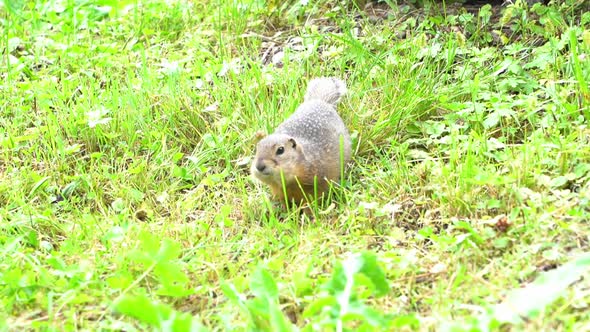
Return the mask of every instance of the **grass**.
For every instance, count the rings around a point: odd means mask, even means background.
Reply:
[[[209,330],[289,330],[293,328],[332,330],[372,329],[441,330],[523,330],[590,331],[588,279],[576,280],[588,272],[587,263],[568,263],[589,252],[590,216],[590,94],[590,20],[587,3],[568,0],[548,5],[515,3],[498,12],[488,5],[474,12],[426,3],[421,7],[387,1],[365,8],[358,2],[300,1],[70,1],[3,1],[1,13],[0,190],[0,330],[188,330],[200,326]],[[283,211],[269,200],[267,189],[248,176],[258,131],[271,132],[302,100],[307,80],[319,75],[345,78],[350,93],[338,109],[354,137],[354,163],[333,202],[320,207],[314,221],[294,211]],[[539,283],[550,288],[545,298],[510,307],[512,290]],[[519,314],[507,320],[492,312],[503,303]],[[525,299],[539,293],[534,290],[519,296]]]

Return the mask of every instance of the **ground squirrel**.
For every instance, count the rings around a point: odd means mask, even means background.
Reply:
[[[351,141],[349,133],[341,118],[336,111],[336,106],[347,90],[344,82],[335,78],[316,78],[309,82],[304,101],[288,119],[278,126],[274,133],[265,137],[258,142],[256,149],[256,155],[251,167],[251,173],[262,182],[270,186],[273,196],[287,205],[291,202],[300,203],[307,200],[321,197],[328,190],[330,181],[338,181],[345,166],[351,159]]]

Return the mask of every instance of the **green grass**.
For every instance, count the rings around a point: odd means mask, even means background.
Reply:
[[[391,12],[377,21],[353,2],[249,0],[241,1],[68,1],[4,1],[0,8],[0,309],[0,330],[165,330],[164,319],[178,324],[167,330],[186,331],[191,322],[212,330],[291,330],[290,323],[305,330],[515,330],[590,331],[588,278],[575,282],[580,274],[588,276],[587,263],[565,264],[589,252],[590,216],[590,17],[587,3],[568,0],[548,5],[511,5],[495,17],[487,6],[475,14],[428,5],[418,9],[389,1],[379,4]],[[354,139],[354,162],[333,201],[318,208],[313,220],[295,211],[283,211],[268,198],[268,189],[248,177],[258,131],[270,132],[301,103],[308,79],[319,76],[338,76],[346,81],[350,93],[338,108]],[[536,279],[556,293],[514,319],[502,320],[493,308]],[[285,55],[279,66],[268,62],[279,51]],[[555,271],[559,277],[543,279],[546,271]],[[358,310],[355,315],[346,314],[347,307]]]

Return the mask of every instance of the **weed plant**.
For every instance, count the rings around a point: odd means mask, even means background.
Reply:
[[[452,331],[589,331],[590,201],[590,12],[587,2],[571,0],[530,3],[518,0],[500,7],[488,5],[469,10],[447,2],[220,0],[203,1],[19,0],[0,3],[0,330],[68,331],[72,330],[251,331],[370,331],[381,330]],[[331,201],[317,207],[314,218],[281,209],[269,200],[267,188],[251,180],[248,173],[258,131],[270,132],[301,103],[307,82],[317,76],[338,76],[346,81],[350,93],[338,108],[354,139],[354,162]]]

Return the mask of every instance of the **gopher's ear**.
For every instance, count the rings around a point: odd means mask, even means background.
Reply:
[[[303,147],[301,144],[297,144],[296,140],[293,138],[289,138],[288,141],[291,145],[291,147],[295,149],[297,151],[303,156],[305,156],[305,151],[304,153]]]
[[[291,142],[292,148],[296,148],[297,146],[297,144],[294,138],[289,138],[288,141],[290,144]]]
[[[256,142],[260,141],[261,140],[268,135],[265,132],[261,131],[257,131],[255,134],[255,138]]]

